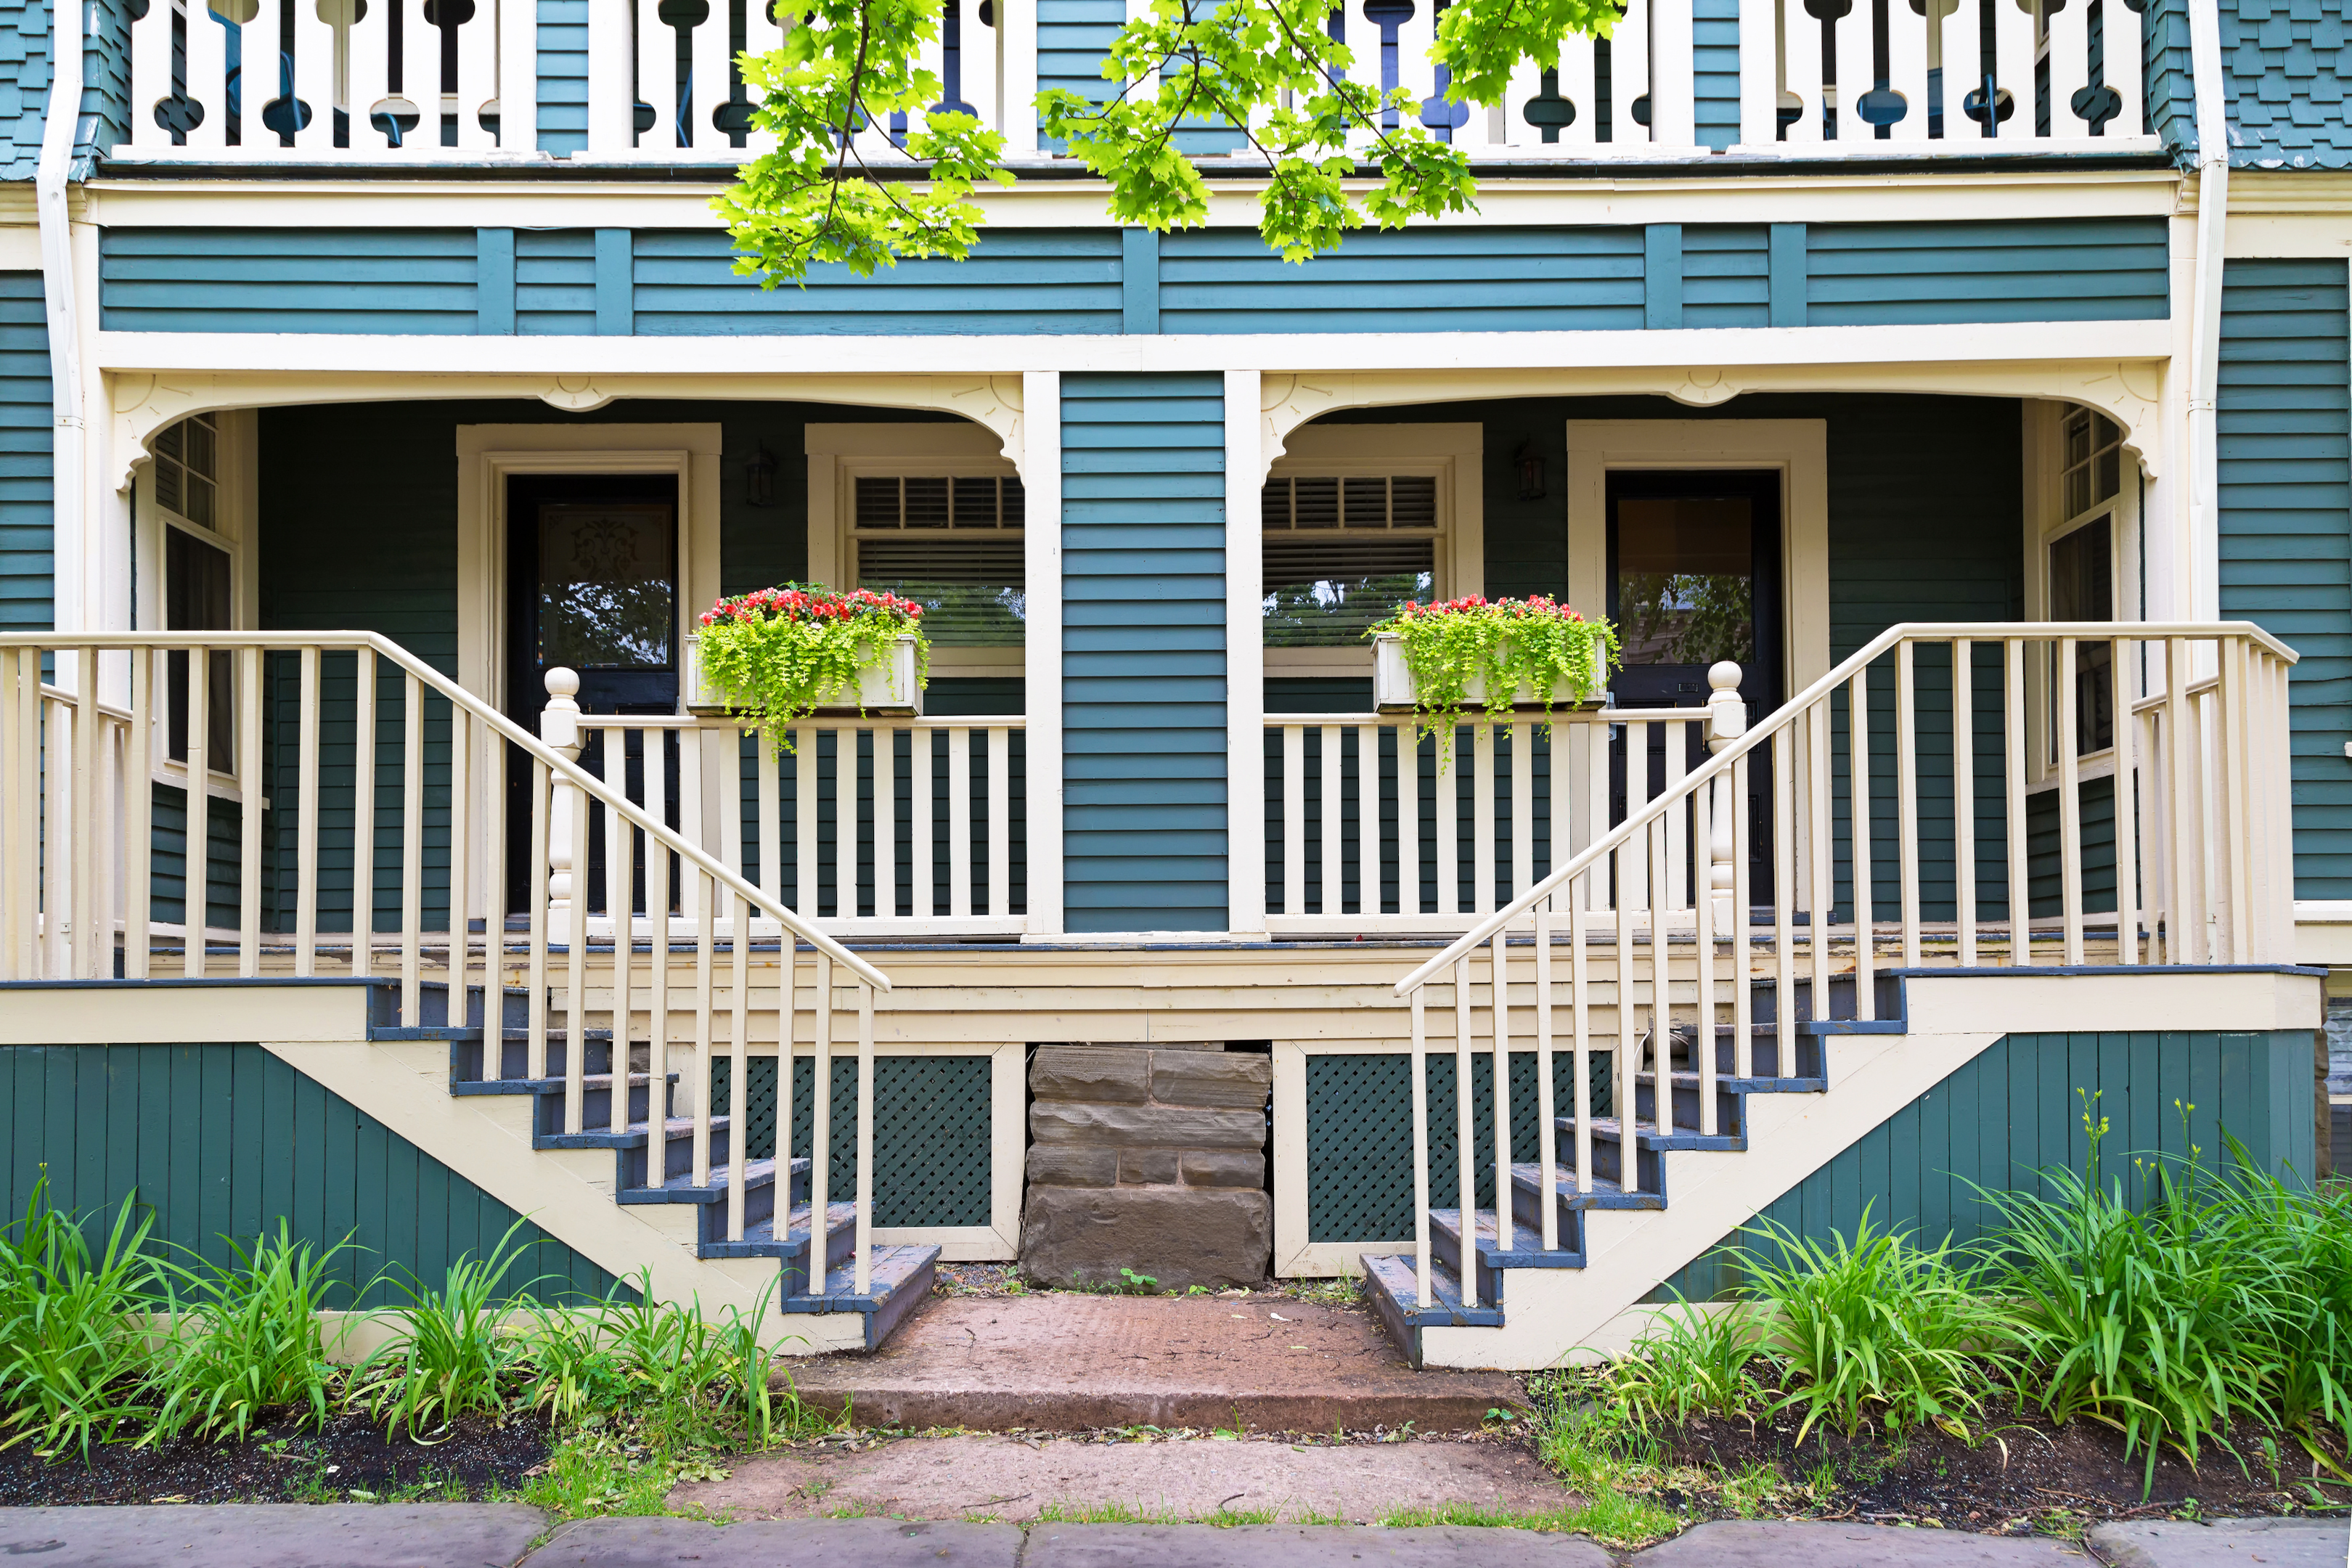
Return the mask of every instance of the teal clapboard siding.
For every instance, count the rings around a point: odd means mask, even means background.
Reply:
[[[1770,325],[1769,226],[1759,225],[1684,226],[1682,241],[1681,325],[1687,327],[1761,327]]]
[[[1693,0],[1694,110],[1698,142],[1717,151],[1727,150],[1739,140],[1739,92],[1738,0]]]
[[[32,179],[36,172],[51,77],[51,19],[48,6],[38,0],[19,0],[0,10],[0,180],[21,181]]]
[[[885,332],[916,334],[1118,332],[1122,317],[1119,232],[1104,228],[1075,231],[1000,230],[986,234],[966,261],[908,260],[863,280],[837,264],[812,268],[808,287],[765,289],[734,272],[732,243],[723,232],[639,230],[634,243],[633,330],[643,335]]]
[[[1521,229],[1465,227],[1352,232],[1339,249],[1301,268],[1286,262],[1252,229],[1182,229],[1164,236],[1160,248],[1160,330],[1169,333],[1569,330],[1642,327],[1643,323],[1643,234],[1636,227]]]
[[[2168,310],[2168,262],[2165,218],[2138,218],[1810,225],[1808,228],[1808,325],[1909,325],[1947,322],[2163,319]]]
[[[561,157],[585,151],[587,146],[588,0],[536,0],[537,145],[540,150]]]
[[[53,410],[42,279],[38,272],[0,273],[0,629],[47,628],[53,622],[52,485]]]
[[[512,287],[515,331],[523,335],[593,335],[596,331],[596,290],[594,234],[591,229],[515,231]]]
[[[2347,430],[2347,292],[2346,269],[2340,259],[2231,259],[2225,264],[2219,391],[2220,609],[2224,617],[2254,619],[2302,655],[2291,676],[2296,894],[2301,899],[2352,898],[2352,770],[2343,750],[2352,735],[2352,430]]]
[[[2193,154],[2198,145],[2194,121],[2194,88],[2191,70],[2188,0],[2148,0],[2144,18],[2147,79],[2146,110],[2148,128],[2162,138],[2167,151],[2178,157]]]
[[[1100,73],[1105,56],[1128,15],[1124,0],[1037,0],[1036,22],[1037,42],[1036,86],[1040,90],[1056,88],[1098,101],[1110,98],[1114,88]]]
[[[1067,928],[1075,931],[1228,930],[1223,379],[1215,374],[1066,374],[1062,382],[1065,805],[1065,900]]]
[[[1854,1233],[1866,1204],[1873,1226],[1911,1229],[1930,1245],[1949,1237],[1963,1247],[1979,1240],[1990,1217],[1974,1189],[2043,1191],[2037,1173],[2053,1167],[2088,1169],[2090,1119],[2107,1123],[2099,1155],[2102,1173],[2136,1198],[2146,1191],[2133,1155],[2161,1152],[2216,1169],[2230,1160],[2224,1133],[2244,1144],[2257,1166],[2283,1179],[2310,1181],[2315,1169],[2313,1032],[2306,1029],[2269,1032],[2016,1034],[2006,1037],[1873,1130],[1762,1211],[1762,1216],[1811,1239]],[[1737,1271],[1719,1248],[1678,1273],[1650,1300],[1718,1298],[1737,1282]]]
[[[358,1297],[358,1289],[383,1270],[437,1282],[460,1255],[486,1256],[521,1217],[506,1205],[256,1044],[0,1047],[0,1213],[20,1217],[45,1173],[52,1207],[81,1215],[112,1215],[126,1199],[153,1222],[152,1249],[163,1258],[233,1265],[230,1239],[247,1247],[285,1218],[295,1237],[323,1249],[349,1237],[356,1246],[335,1260],[336,1307],[386,1307],[404,1298],[385,1286]],[[505,1286],[544,1300],[604,1296],[617,1289],[613,1276],[525,1220],[513,1236],[524,1251]]]
[[[100,304],[102,328],[109,331],[341,333],[473,334],[478,329],[476,232],[471,229],[303,229],[108,228],[100,232]]]

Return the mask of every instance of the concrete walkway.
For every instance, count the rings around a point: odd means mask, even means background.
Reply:
[[[1667,1543],[1618,1559],[1581,1538],[1507,1528],[1381,1529],[1341,1526],[1038,1525],[865,1519],[772,1521],[719,1525],[686,1519],[606,1519],[549,1526],[538,1511],[514,1505],[415,1504],[0,1509],[0,1559],[52,1568],[2343,1568],[2352,1552],[2352,1530],[2343,1521],[2221,1521],[2209,1526],[2168,1523],[2098,1526],[2083,1544],[1834,1523],[1722,1522],[1699,1526]]]

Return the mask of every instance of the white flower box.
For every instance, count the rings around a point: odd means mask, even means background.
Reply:
[[[897,637],[887,663],[862,670],[856,692],[844,689],[826,695],[814,710],[820,715],[856,714],[862,710],[866,716],[919,716],[922,711],[922,691],[917,677],[916,638],[909,634]],[[730,711],[705,685],[698,635],[687,637],[684,679],[688,711],[698,714],[723,715]]]
[[[1405,658],[1401,636],[1381,633],[1374,637],[1375,707],[1381,712],[1411,712],[1419,710],[1413,679]],[[1554,685],[1552,706],[1555,710],[1606,707],[1610,695],[1604,691],[1580,701],[1570,685],[1563,679]],[[1486,694],[1485,678],[1478,674],[1465,682],[1465,711],[1484,708]],[[1523,681],[1510,704],[1511,708],[1541,710],[1544,705],[1538,694]]]

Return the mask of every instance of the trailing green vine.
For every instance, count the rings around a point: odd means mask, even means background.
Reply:
[[[920,629],[921,605],[891,595],[861,589],[841,594],[817,584],[792,584],[720,600],[699,617],[699,650],[704,687],[746,730],[757,730],[781,751],[791,751],[790,724],[860,690],[865,674],[891,665],[898,637],[911,635],[915,641],[918,688],[928,683],[929,645]]]
[[[1466,710],[1476,705],[1491,720],[1508,714],[1522,686],[1540,703],[1548,733],[1556,689],[1564,686],[1576,704],[1591,701],[1604,690],[1609,672],[1620,651],[1619,634],[1606,620],[1591,620],[1544,595],[1492,601],[1475,595],[1446,601],[1408,602],[1369,629],[1367,636],[1393,635],[1399,638],[1406,667],[1412,679],[1420,731],[1435,739],[1441,769],[1449,758],[1454,733]],[[1483,680],[1484,700],[1474,705],[1469,689]]]

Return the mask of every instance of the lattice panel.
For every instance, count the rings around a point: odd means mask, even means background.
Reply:
[[[877,1056],[875,1062],[876,1226],[982,1226],[992,1222],[992,1062],[987,1056]],[[854,1195],[856,1175],[855,1058],[834,1058],[829,1129],[829,1198],[841,1202]],[[750,1058],[746,1089],[749,1154],[756,1158],[774,1155],[778,1110],[777,1058]],[[814,1060],[795,1059],[793,1150],[805,1158],[814,1139]],[[722,1057],[713,1062],[713,1108],[723,1110],[730,1101],[731,1063]]]
[[[1392,1241],[1413,1235],[1410,1057],[1399,1053],[1311,1055],[1307,1059],[1308,1240],[1314,1242]],[[1458,1148],[1454,1058],[1433,1053],[1426,1062],[1432,1200],[1438,1207],[1452,1207],[1457,1192]],[[1532,1163],[1539,1144],[1537,1054],[1530,1051],[1510,1053],[1511,1131],[1515,1163]],[[1475,1202],[1484,1208],[1494,1205],[1492,1077],[1483,1056],[1473,1069],[1473,1157],[1478,1163]],[[1591,1061],[1592,1102],[1599,1115],[1609,1108],[1610,1058],[1597,1053]],[[1574,1090],[1564,1054],[1555,1055],[1556,1115],[1572,1114]]]

